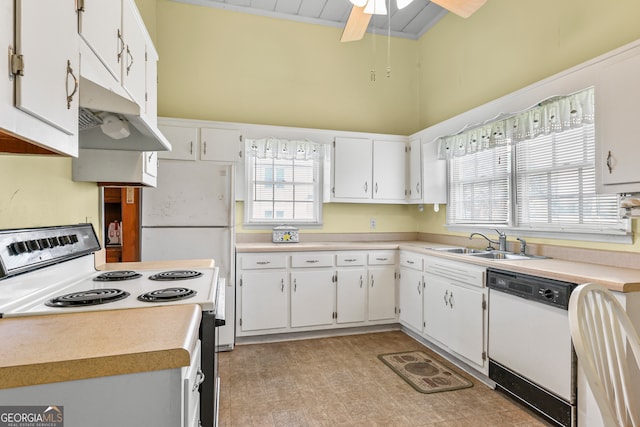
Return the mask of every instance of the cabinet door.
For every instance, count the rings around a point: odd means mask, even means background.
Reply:
[[[338,199],[370,199],[372,192],[372,141],[368,139],[358,138],[336,138],[335,142],[334,157],[333,165],[334,169],[333,196]]]
[[[390,141],[374,140],[373,145],[373,198],[381,200],[390,200],[405,201],[406,179],[406,146],[405,142],[399,141]]]
[[[324,325],[329,325],[333,323],[333,312],[335,297],[335,291],[332,280],[335,272],[328,270],[311,270],[307,271],[295,271],[291,273],[292,284],[291,297],[291,327],[300,327]]]
[[[146,77],[146,67],[145,63],[146,45],[146,30],[133,0],[123,0],[122,30],[125,46],[121,59],[123,87],[136,103],[142,107],[145,107]]]
[[[424,332],[431,337],[437,340],[446,346],[451,347],[454,333],[454,326],[451,321],[452,315],[452,311],[449,305],[450,292],[448,283],[441,278],[429,275],[425,275],[424,306]]]
[[[422,332],[423,297],[422,299],[423,285],[423,277],[421,271],[406,269],[402,268],[399,286],[399,302],[400,312],[399,319],[402,324],[418,332]]]
[[[635,48],[612,59],[599,74],[599,79],[595,88],[596,104],[596,122],[598,162],[600,166],[597,170],[601,179],[602,186],[633,183],[633,187],[625,187],[625,191],[640,191],[640,176],[636,160],[640,154],[639,138],[634,129],[640,113],[638,102],[640,98],[640,48]],[[613,190],[605,188],[600,191],[611,192]]]
[[[368,319],[371,321],[395,319],[396,312],[395,283],[395,266],[386,266],[384,267],[369,267],[369,282],[368,313]]]
[[[25,58],[23,74],[16,77],[16,88],[15,99],[16,107],[59,129],[69,135],[75,135],[78,131],[78,104],[79,48],[77,32],[77,16],[74,2],[59,0],[44,1],[32,0],[17,0],[16,5],[16,51]]]
[[[484,366],[483,354],[484,350],[484,335],[485,328],[483,302],[483,292],[459,286],[451,286],[449,300],[449,304],[453,313],[452,323],[455,329],[453,332],[453,339],[451,347],[454,351],[479,366]]]
[[[422,168],[421,170],[422,161],[421,140],[418,138],[410,141],[409,160],[409,169],[408,192],[408,199],[412,202],[421,203],[422,199]]]
[[[230,162],[240,162],[241,142],[241,132],[236,130],[209,128],[200,128],[201,136],[200,156],[201,160],[206,160]]]
[[[447,204],[447,162],[438,158],[438,144],[434,142],[422,145],[422,202],[428,204]]]
[[[259,271],[257,272],[241,272],[240,327],[242,331],[250,331],[283,328],[287,328],[287,317],[288,285],[285,271]]]
[[[125,47],[123,43],[121,30],[122,20],[122,0],[103,0],[99,1],[85,2],[84,9],[79,13],[78,22],[78,31],[80,35],[112,76],[116,82],[121,82],[121,61],[123,57]]]
[[[172,150],[158,152],[158,157],[162,159],[187,160],[196,160],[197,155],[198,133],[199,132],[198,128],[192,127],[174,126],[158,124],[159,130],[163,133],[172,146]]]
[[[350,269],[338,269],[337,276],[337,323],[365,322],[366,318],[366,305],[367,277],[365,269],[354,268]]]

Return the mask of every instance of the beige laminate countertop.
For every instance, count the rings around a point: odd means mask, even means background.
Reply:
[[[215,261],[211,259],[176,260],[160,261],[132,262],[106,263],[100,263],[96,255],[96,269],[102,271],[133,270],[153,270],[176,269],[215,268]]]
[[[640,292],[640,269],[635,269],[577,262],[551,258],[547,258],[523,260],[491,260],[464,255],[448,253],[435,250],[433,248],[452,246],[439,243],[433,243],[425,241],[375,242],[364,241],[362,242],[309,242],[290,244],[266,243],[243,243],[235,245],[237,253],[270,252],[332,251],[353,250],[389,250],[398,249],[414,251],[422,254],[436,256],[453,260],[469,262],[474,264],[575,283],[597,282],[614,291],[623,292]]]
[[[123,310],[114,310],[0,319],[0,389],[10,388],[140,372],[178,368],[189,366],[198,336],[201,313],[199,306],[192,304]]]

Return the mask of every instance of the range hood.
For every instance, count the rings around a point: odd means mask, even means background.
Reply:
[[[80,80],[79,143],[80,148],[129,151],[171,151],[171,145],[164,135],[158,130],[155,118],[146,115],[139,105],[115,92],[101,86],[81,76]]]

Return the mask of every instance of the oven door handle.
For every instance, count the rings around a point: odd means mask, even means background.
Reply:
[[[225,311],[226,311],[225,298],[225,293],[226,279],[221,277],[218,281],[217,286],[215,302],[215,327],[220,327],[226,325]]]

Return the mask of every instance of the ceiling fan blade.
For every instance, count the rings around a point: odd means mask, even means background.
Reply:
[[[448,10],[453,13],[458,15],[464,18],[467,18],[477,11],[481,6],[485,4],[487,0],[430,0],[434,3]]]
[[[364,13],[364,7],[353,6],[348,19],[345,25],[340,41],[345,42],[361,40],[365,33],[372,15]]]

